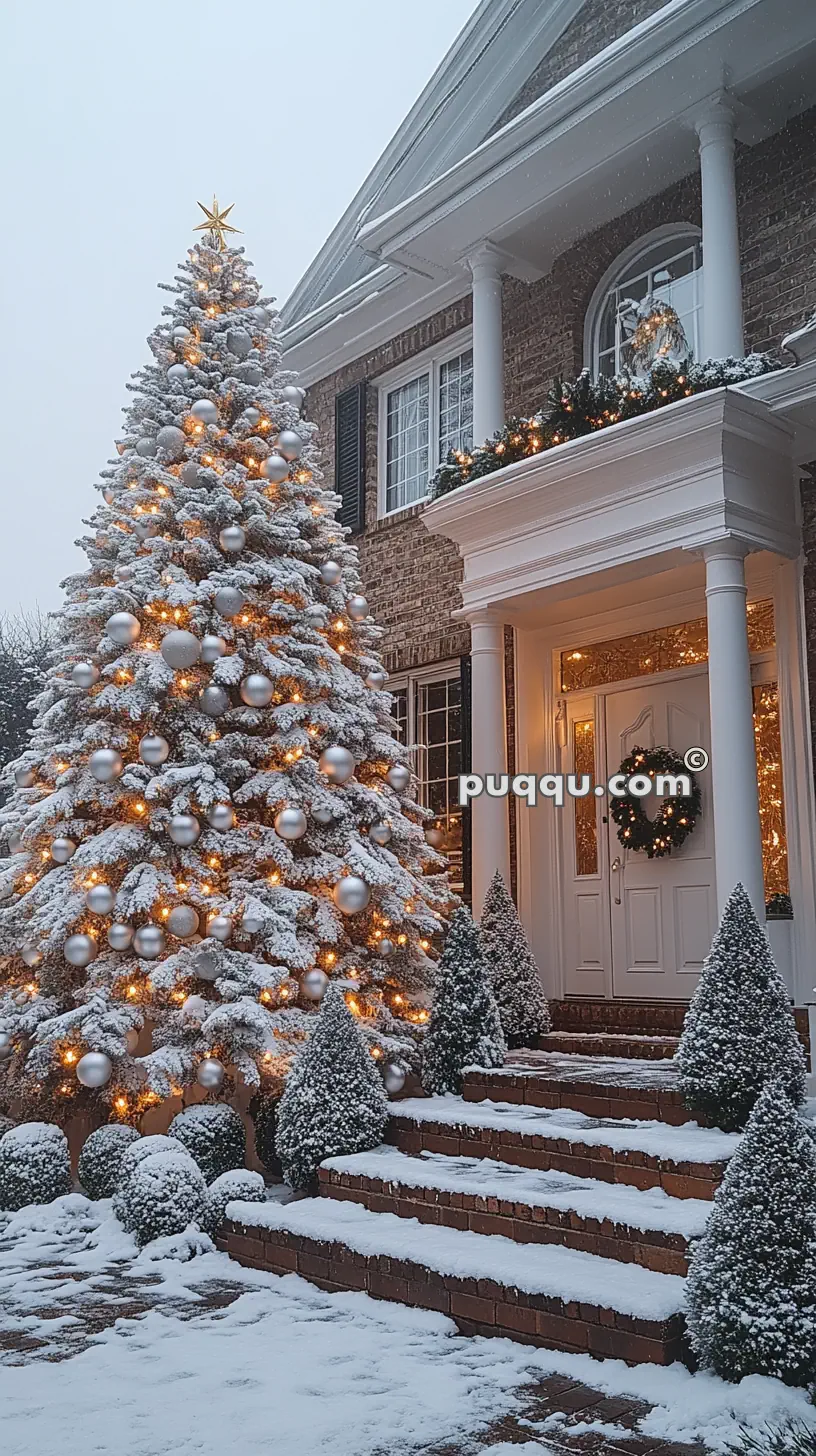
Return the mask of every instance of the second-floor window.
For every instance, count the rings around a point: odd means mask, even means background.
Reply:
[[[439,463],[445,460],[450,450],[466,450],[472,447],[473,391],[473,356],[469,342],[464,346],[461,338],[445,350],[432,356],[424,355],[411,366],[380,382],[380,515],[393,514],[427,497],[430,480]]]
[[[637,344],[639,324],[648,313],[667,306],[679,323],[689,355],[700,358],[702,311],[702,252],[699,231],[679,228],[675,233],[645,240],[642,247],[628,251],[610,271],[593,303],[588,321],[593,375],[615,375],[626,369],[641,373]]]

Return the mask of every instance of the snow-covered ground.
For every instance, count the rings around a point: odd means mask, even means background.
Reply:
[[[26,1209],[0,1226],[0,1408],[3,1449],[16,1456],[63,1456],[70,1444],[89,1456],[192,1456],[238,1449],[242,1456],[382,1456],[446,1448],[482,1456],[547,1449],[565,1426],[558,1414],[536,1420],[528,1389],[546,1375],[563,1374],[612,1396],[637,1397],[655,1407],[640,1425],[641,1432],[673,1441],[703,1440],[714,1448],[735,1435],[737,1427],[791,1414],[814,1419],[804,1394],[757,1377],[734,1387],[676,1366],[665,1370],[537,1350],[503,1340],[463,1339],[448,1318],[351,1294],[324,1294],[295,1276],[280,1278],[240,1268],[198,1236],[162,1241],[140,1255],[110,1214],[110,1206],[72,1194],[45,1208]],[[483,1434],[512,1412],[530,1443],[506,1446]],[[612,1425],[602,1431],[619,1445],[631,1431]]]

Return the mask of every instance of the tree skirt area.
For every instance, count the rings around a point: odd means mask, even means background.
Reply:
[[[296,1276],[279,1277],[239,1267],[196,1231],[151,1245],[140,1254],[111,1214],[110,1204],[70,1194],[49,1205],[0,1216],[0,1404],[4,1449],[18,1456],[64,1456],[67,1440],[89,1456],[193,1456],[238,1448],[243,1456],[392,1456],[422,1451],[432,1456],[490,1456],[546,1450],[660,1454],[664,1443],[700,1443],[716,1451],[735,1435],[741,1422],[755,1427],[790,1414],[816,1422],[805,1395],[756,1376],[734,1387],[675,1365],[668,1370],[540,1350],[501,1339],[466,1338],[443,1316],[351,1294],[325,1294]]]

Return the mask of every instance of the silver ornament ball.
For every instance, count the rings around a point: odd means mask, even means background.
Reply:
[[[326,825],[333,823],[335,818],[333,810],[329,805],[315,805],[311,811],[312,818],[319,824]]]
[[[259,424],[262,417],[260,410],[252,406],[244,410],[243,417],[246,424],[253,430]]]
[[[226,691],[218,685],[210,684],[200,693],[198,701],[201,711],[210,717],[217,718],[223,715],[230,707],[230,700]]]
[[[126,563],[120,563],[114,569],[113,575],[117,581],[122,582],[130,580],[134,574],[134,567]]]
[[[337,585],[342,580],[342,569],[338,563],[332,560],[323,563],[320,568],[320,574],[324,583],[331,586]]]
[[[219,963],[216,956],[208,949],[197,952],[192,963],[193,972],[199,978],[208,982],[214,982],[220,974]]]
[[[133,947],[137,956],[146,959],[156,959],[165,949],[166,940],[163,928],[157,924],[149,923],[139,927],[135,932],[133,940]]]
[[[332,783],[341,784],[347,782],[354,774],[356,767],[356,762],[353,755],[347,748],[338,745],[334,745],[327,748],[322,752],[319,762],[319,769]]]
[[[222,529],[219,534],[219,543],[222,550],[233,553],[242,550],[246,543],[246,534],[243,528],[237,524],[232,524]]]
[[[203,399],[194,403],[191,408],[190,412],[194,419],[200,423],[206,425],[212,425],[217,423],[218,419],[218,410],[216,404],[208,399]]]
[[[23,960],[26,965],[31,968],[35,968],[43,962],[43,954],[34,942],[27,942],[22,947],[20,953]]]
[[[121,776],[124,769],[124,763],[120,753],[116,749],[105,747],[94,751],[89,758],[88,765],[91,774],[99,783],[109,783]]]
[[[304,620],[308,626],[318,630],[326,626],[328,618],[327,608],[319,604],[312,604],[305,609],[304,614]]]
[[[271,702],[274,692],[274,685],[270,679],[261,673],[252,673],[241,682],[240,689],[240,695],[243,702],[247,705],[253,707],[265,707]]]
[[[198,638],[191,632],[177,628],[166,633],[161,642],[161,654],[167,665],[174,669],[182,669],[192,667],[199,659],[201,650],[201,644]]]
[[[365,909],[369,903],[371,896],[370,888],[361,877],[354,875],[348,875],[339,880],[333,888],[333,898],[338,909],[344,914],[350,915],[358,913]]]
[[[168,457],[170,461],[175,462],[183,457],[187,439],[183,431],[175,426],[165,426],[158,431],[156,438],[156,444]],[[172,366],[176,368],[184,366]]]
[[[263,927],[263,922],[258,916],[248,913],[243,916],[240,927],[242,934],[251,935],[259,933]]]
[[[385,937],[378,942],[378,952],[381,957],[386,958],[394,952],[395,948],[394,944],[389,938]]]
[[[292,806],[287,806],[279,811],[275,818],[274,823],[275,830],[279,837],[288,841],[295,841],[303,837],[307,831],[307,821],[306,816],[302,809]]]
[[[99,678],[99,669],[96,665],[89,662],[80,662],[73,665],[71,672],[71,679],[74,685],[84,689],[89,688],[95,684]]]
[[[225,1069],[222,1063],[216,1058],[205,1058],[199,1064],[197,1071],[197,1080],[200,1086],[208,1090],[217,1090],[222,1085],[225,1074]]]
[[[384,1087],[389,1096],[393,1097],[397,1095],[403,1090],[406,1080],[406,1075],[402,1067],[395,1063],[389,1063],[383,1067],[382,1075]]]
[[[141,626],[138,619],[128,611],[122,611],[114,614],[107,620],[105,629],[109,638],[118,645],[126,646],[134,644],[141,633]]]
[[[14,776],[16,787],[19,789],[26,789],[32,787],[36,780],[36,771],[32,768],[21,768],[16,770]]]
[[[297,460],[302,454],[305,442],[295,430],[285,429],[280,433],[276,442],[276,447],[279,452],[289,462]]]
[[[383,690],[387,679],[387,675],[384,671],[378,670],[373,670],[367,676],[365,680],[367,686],[373,690]]]
[[[381,847],[387,845],[390,841],[392,837],[392,831],[390,825],[385,821],[378,821],[370,826],[369,833],[369,838],[376,844]]]
[[[214,604],[216,611],[225,618],[231,618],[240,613],[246,602],[245,593],[238,588],[230,586],[226,586],[218,589],[215,595]]]
[[[411,771],[405,764],[396,764],[391,766],[386,775],[386,780],[393,789],[398,792],[402,792],[409,786],[411,779]]]
[[[191,331],[184,326],[180,325],[173,328],[172,333],[172,337],[174,340],[183,342],[189,340],[192,336]]]
[[[262,327],[266,327],[270,322],[272,316],[267,308],[261,305],[257,305],[253,310],[256,321]]]
[[[305,399],[305,390],[295,385],[286,385],[282,391],[282,397],[285,402],[295,408],[300,410]]]
[[[21,833],[16,830],[12,830],[8,836],[8,847],[10,855],[16,855],[26,852],[23,842]]]
[[[134,927],[126,923],[118,922],[111,925],[107,931],[107,938],[109,946],[115,951],[124,951],[130,948],[134,939]]]
[[[166,761],[170,753],[170,743],[161,735],[153,734],[143,736],[139,743],[139,755],[142,762],[150,766],[159,766]]]
[[[76,1068],[76,1078],[84,1087],[92,1089],[99,1088],[107,1084],[111,1077],[113,1069],[112,1060],[103,1052],[87,1052],[78,1062]]]
[[[157,536],[160,530],[160,522],[152,515],[148,517],[141,516],[135,523],[134,530],[136,537],[141,541]]]
[[[227,347],[234,356],[243,359],[249,354],[252,348],[252,339],[249,333],[242,328],[230,329],[227,335]]]
[[[355,622],[359,622],[365,619],[369,614],[370,608],[367,600],[363,595],[355,594],[348,599],[346,606],[349,617]]]
[[[98,950],[95,939],[87,934],[77,933],[67,938],[63,948],[65,959],[71,964],[78,967],[85,967],[95,959]]]
[[[182,382],[187,379],[189,372],[186,366],[181,363],[175,363],[168,368],[167,373],[168,380],[172,382]]]
[[[322,969],[315,967],[304,973],[300,981],[300,991],[309,1000],[318,1001],[322,999],[330,979]]]
[[[281,483],[289,475],[289,463],[281,454],[274,451],[263,460],[260,469],[260,473],[264,478],[273,483]]]
[[[136,440],[135,451],[141,458],[154,458],[157,452],[157,447],[155,439],[146,437],[142,437]]]
[[[196,487],[198,483],[199,473],[199,465],[194,461],[188,461],[182,467],[180,473],[180,479],[185,486],[191,489]]]
[[[231,804],[218,803],[209,806],[207,810],[207,821],[211,828],[223,832],[232,829],[235,823],[235,815]]]
[[[168,829],[169,836],[173,843],[180,847],[189,847],[196,843],[201,834],[201,826],[197,818],[190,814],[176,814],[171,818]]]
[[[214,915],[207,921],[206,928],[206,935],[222,942],[226,942],[231,938],[233,931],[233,922],[230,917],[222,915]]]
[[[8,1032],[0,1032],[0,1054],[8,1053],[12,1045],[12,1034]]]
[[[213,634],[207,634],[201,639],[201,660],[206,664],[212,664],[225,654],[227,650],[227,643],[223,637]]]
[[[50,852],[53,860],[58,864],[64,864],[68,862],[76,852],[77,846],[75,842],[69,838],[60,836],[52,841]]]
[[[180,939],[185,939],[195,934],[199,927],[199,915],[193,907],[184,904],[174,906],[166,920],[166,927],[171,934]]]
[[[93,913],[103,915],[109,914],[113,909],[115,901],[115,894],[112,888],[106,884],[96,884],[88,891],[85,898],[86,907]]]

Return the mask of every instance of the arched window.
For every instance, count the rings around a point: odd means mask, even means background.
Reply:
[[[702,248],[700,230],[689,225],[676,225],[658,229],[624,252],[607,272],[596,290],[588,312],[585,341],[585,358],[595,376],[602,374],[613,375],[628,367],[636,367],[633,340],[639,323],[655,308],[665,305],[677,315],[691,355],[700,359],[702,312]]]

